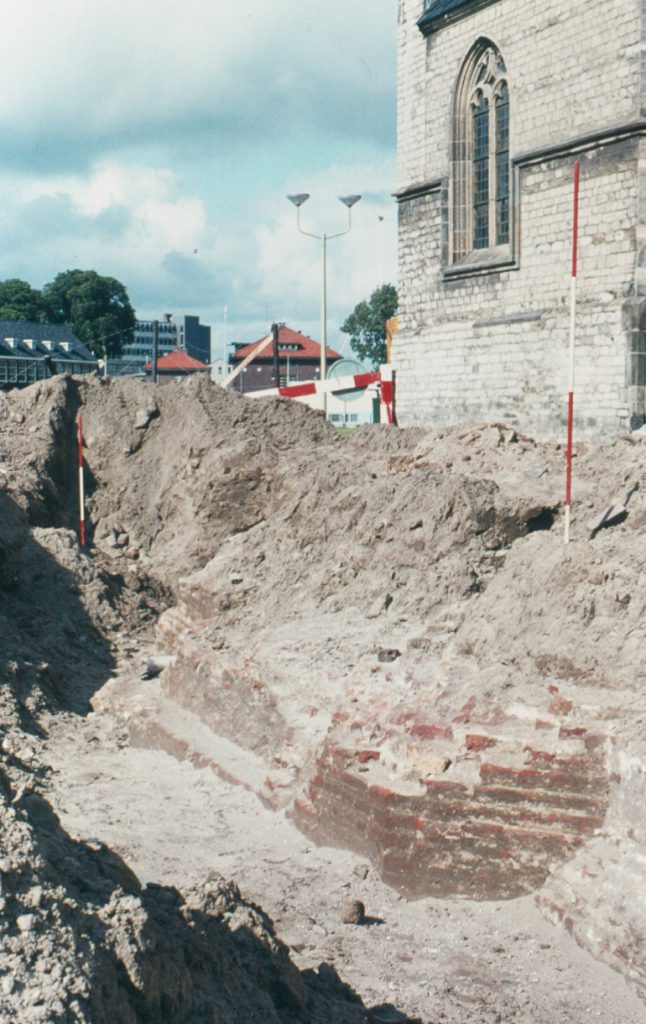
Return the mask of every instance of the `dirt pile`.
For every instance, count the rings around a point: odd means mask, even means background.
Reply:
[[[386,880],[406,895],[492,899],[536,892],[547,914],[644,988],[646,916],[625,894],[643,889],[643,783],[646,761],[642,732],[646,438],[638,435],[576,450],[573,544],[562,544],[563,451],[492,423],[433,432],[362,428],[344,442],[316,416],[294,403],[244,400],[199,380],[153,389],[143,382],[89,379],[52,381],[0,399],[0,568],[0,617],[7,636],[5,718],[16,735],[37,723],[45,707],[83,709],[90,698],[98,719],[134,744],[163,749],[255,792],[267,806],[287,811],[310,837],[351,848],[370,858]],[[76,517],[74,420],[83,413],[92,554],[79,555],[70,529]],[[133,916],[170,912],[178,935],[194,928],[192,897],[131,891],[119,877]],[[277,953],[270,971],[289,974],[289,1006],[274,998],[274,1012],[318,1019],[309,986]],[[104,921],[102,956],[121,964],[123,933],[142,935],[148,927],[127,920],[117,941]],[[196,975],[181,976],[168,998],[178,1021],[179,990],[190,1003],[203,988],[198,950]],[[159,962],[137,938],[132,955],[148,978],[157,976]],[[331,986],[326,997],[342,999],[328,1020],[363,1012]],[[132,996],[133,1020],[153,1011]],[[152,655],[157,667],[142,679],[142,655]],[[102,920],[108,895],[87,913]],[[608,879],[606,888],[593,884],[594,873]]]
[[[156,885],[142,886],[121,858],[97,841],[78,842],[68,837],[45,797],[49,770],[38,755],[48,719],[66,709],[85,714],[90,696],[109,676],[119,657],[132,648],[171,595],[163,579],[149,574],[141,559],[80,554],[75,534],[68,528],[75,516],[74,423],[84,386],[65,378],[0,398],[1,471],[0,476],[0,695],[0,907],[0,1015],[3,1020],[166,1022],[228,1021],[242,1017],[250,1021],[359,1021],[367,1018],[360,1002],[332,971],[299,973],[263,911],[243,897],[235,886],[215,874],[186,892]]]
[[[153,566],[156,574],[170,580],[207,563],[227,536],[245,532],[270,517],[282,505],[285,472],[295,449],[313,468],[319,449],[337,443],[336,432],[300,406],[281,403],[274,411],[262,403],[243,401],[236,395],[226,393],[204,381],[196,380],[152,391],[137,380],[101,380],[94,378],[79,382],[79,396],[83,404],[84,443],[90,476],[88,505],[93,538],[99,547],[128,561],[139,558]]]

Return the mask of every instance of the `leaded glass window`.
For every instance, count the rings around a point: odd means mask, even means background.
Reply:
[[[489,247],[489,102],[480,92],[472,109],[473,115],[473,199],[474,221],[474,248],[479,249]]]
[[[452,150],[452,210],[451,245],[453,262],[459,261],[471,252],[509,245],[510,239],[510,102],[506,68],[500,52],[488,40],[482,39],[476,44],[465,62],[457,85],[454,106]]]
[[[509,95],[507,83],[502,82],[495,100],[496,122],[496,245],[509,243]]]

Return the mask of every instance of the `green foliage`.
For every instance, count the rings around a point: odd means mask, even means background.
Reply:
[[[53,281],[44,287],[42,297],[47,317],[51,322],[69,324],[78,338],[88,346],[97,357],[114,357],[120,354],[123,344],[132,341],[135,323],[135,314],[124,286],[114,278],[101,276],[92,270],[86,271],[76,269],[59,273]]]
[[[42,322],[46,320],[46,315],[42,300],[41,293],[26,282],[20,279],[8,279],[0,283],[0,319],[19,321]]]
[[[350,346],[359,358],[370,363],[375,367],[384,362],[386,358],[386,321],[392,317],[397,309],[398,300],[396,288],[390,284],[384,284],[375,290],[367,301],[360,302],[341,327],[341,331],[351,336]]]

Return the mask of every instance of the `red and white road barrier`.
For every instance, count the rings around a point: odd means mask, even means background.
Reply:
[[[286,385],[277,389],[280,397],[298,397],[304,395],[318,393],[332,393],[338,391],[360,389],[380,381],[380,374],[376,372],[366,372],[341,378],[307,382],[300,384]]]
[[[570,318],[569,373],[567,431],[566,476],[565,516],[564,539],[565,544],[569,544],[570,536],[570,526],[572,479],[573,433],[575,357],[576,302],[577,296],[577,262],[578,240],[579,191],[580,165],[578,160],[574,165],[574,198],[573,219]]]
[[[295,399],[326,393],[333,393],[366,388],[372,385],[377,385],[381,405],[384,409],[386,422],[390,424],[395,423],[394,404],[394,372],[389,365],[384,365],[380,371],[367,372],[340,378],[328,378],[322,381],[316,380],[286,385],[282,387],[245,392],[246,397],[256,398],[274,396]]]
[[[80,546],[84,548],[86,543],[85,524],[85,503],[84,480],[83,443],[82,418],[79,414],[77,427],[78,429],[77,437],[78,443],[78,466],[79,488],[79,528]]]

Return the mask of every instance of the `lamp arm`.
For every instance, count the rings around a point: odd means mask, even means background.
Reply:
[[[332,235],[327,236],[328,240],[344,236],[350,232],[352,225],[352,219],[351,208],[348,208],[348,225],[345,230]]]
[[[300,225],[297,225],[297,228],[300,233],[304,235],[321,241],[323,236],[311,233],[301,228]]]
[[[323,236],[312,233],[305,230],[301,227],[300,220],[300,207],[297,207],[297,230],[302,234],[308,237],[314,238],[318,240],[322,240]]]

